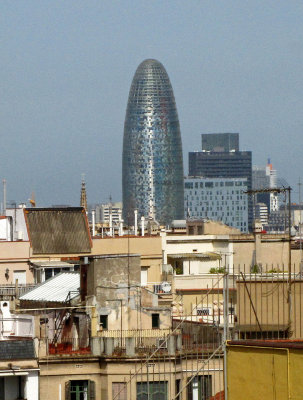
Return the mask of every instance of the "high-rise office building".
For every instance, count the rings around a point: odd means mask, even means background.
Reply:
[[[287,219],[285,216],[286,199],[284,193],[272,192],[261,192],[254,195],[254,204],[255,208],[254,212],[255,218],[260,218],[258,204],[263,202],[263,207],[266,206],[268,214],[267,222],[263,224],[263,228],[268,232],[274,233],[275,232],[283,232],[288,224]],[[267,164],[263,166],[253,166],[252,173],[252,186],[253,190],[271,189],[278,188],[286,188],[290,185],[282,178],[278,177],[277,170],[274,168],[269,158]]]
[[[157,60],[149,59],[144,61],[138,66],[131,85],[127,107],[124,130],[123,153],[123,215],[125,223],[132,223],[135,209],[138,209],[138,217],[143,216],[157,220],[161,224],[168,224],[174,219],[179,219],[183,217],[184,198],[182,144],[178,116],[172,87],[166,71],[162,64]]]
[[[221,221],[228,225],[236,228],[243,232],[248,232],[248,196],[244,193],[247,189],[247,179],[239,178],[215,178],[193,177],[187,177],[184,182],[185,206],[185,217],[197,219],[208,218],[212,220]]]
[[[245,178],[247,181],[247,187],[250,191],[252,187],[252,155],[251,151],[239,151],[239,134],[224,133],[216,134],[202,134],[202,151],[194,152],[189,152],[189,176],[202,176],[206,178]],[[252,219],[253,215],[252,210],[252,202],[250,198],[248,200],[248,224],[250,229],[252,226]]]
[[[98,204],[95,206],[96,218],[96,223],[109,223],[110,221],[110,216],[111,214],[112,222],[115,224],[119,224],[120,218],[120,214],[122,211],[122,202],[111,202],[107,203]]]
[[[202,149],[205,151],[222,152],[222,151],[226,152],[233,151],[239,151],[239,133],[214,133],[210,134],[202,134]]]

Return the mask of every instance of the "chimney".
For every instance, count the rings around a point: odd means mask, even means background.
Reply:
[[[112,213],[110,208],[109,220],[110,236],[113,236],[113,228]]]
[[[141,236],[144,236],[145,224],[145,218],[143,215],[141,218]]]
[[[134,231],[134,235],[137,236],[138,234],[138,210],[136,209],[134,210],[135,220]]]
[[[92,236],[95,236],[95,210],[92,210]]]
[[[3,179],[3,215],[6,215],[6,179]]]
[[[119,209],[118,213],[119,217],[119,236],[123,236],[123,222],[122,215],[122,211]]]

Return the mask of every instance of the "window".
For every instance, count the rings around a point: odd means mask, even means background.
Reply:
[[[112,398],[116,400],[127,400],[127,386],[125,382],[113,382],[112,385]]]
[[[141,270],[141,286],[147,286],[148,274],[148,268],[146,267],[142,267]]]
[[[45,280],[46,280],[52,277],[53,275],[53,270],[52,268],[49,268],[45,269]]]
[[[107,330],[108,328],[108,315],[100,315],[100,325],[101,325],[103,330]]]
[[[181,381],[180,379],[176,379],[175,382],[175,397],[176,395],[175,399],[177,400],[181,400],[181,393],[179,393],[181,388]]]
[[[203,400],[207,400],[211,397],[212,393],[212,377],[209,375],[204,375],[196,377],[195,377],[192,382],[188,385],[187,394],[187,400],[192,400],[196,399]]]
[[[145,399],[154,400],[167,400],[167,386],[168,386],[166,381],[160,381],[156,382],[151,381],[153,382],[137,382],[137,395],[136,400],[147,400]]]
[[[179,260],[177,261],[176,261],[175,265],[175,269],[176,275],[183,275],[183,261]]]
[[[16,283],[17,278],[18,280],[18,284],[26,284],[26,271],[24,270],[17,270],[13,271],[13,283]]]
[[[65,387],[66,386],[65,390],[66,396],[66,400],[94,400],[95,398],[95,383],[94,381],[82,380],[72,380],[67,382],[66,383]]]
[[[158,313],[154,313],[153,315],[152,313],[152,328],[155,329],[159,329],[160,327],[160,315]]]

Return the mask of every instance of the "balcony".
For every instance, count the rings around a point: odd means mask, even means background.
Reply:
[[[207,289],[218,289],[223,290],[224,280],[223,281],[224,274],[215,274],[205,273],[203,274],[179,275],[174,275],[175,287],[176,291],[180,290],[189,291],[195,291],[199,290],[199,291]],[[232,275],[229,275],[228,279],[229,289],[235,289],[234,279]]]
[[[176,319],[174,322],[175,329],[156,329],[103,331],[99,333],[99,336],[92,338],[92,353],[97,356],[110,356],[115,357],[119,356],[126,357],[145,357],[155,352],[159,355],[168,355],[173,356],[177,354],[190,353],[211,352],[218,347],[218,341],[220,338],[215,327],[197,322],[185,321],[182,329],[177,327],[179,323]]]
[[[36,284],[21,284],[17,285],[7,284],[1,284],[0,287],[0,300],[3,301],[10,301],[20,297],[28,292],[37,286]]]
[[[149,282],[143,287],[150,291],[154,293],[159,295],[164,294],[171,294],[171,283],[164,281],[166,282]]]
[[[4,318],[0,318],[0,340],[11,338],[16,338],[20,337],[25,338],[34,338],[34,317],[27,315],[13,315],[15,316]]]

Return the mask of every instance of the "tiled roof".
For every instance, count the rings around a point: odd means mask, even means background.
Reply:
[[[6,340],[4,341],[0,341],[0,360],[15,360],[32,359],[36,358],[34,344],[33,340]]]
[[[71,299],[76,297],[79,295],[80,281],[80,274],[77,272],[63,272],[49,279],[30,291],[20,297],[20,300],[43,302],[66,302],[68,298]]]
[[[71,207],[69,208],[29,208],[24,210],[30,240],[33,250],[33,254],[67,254],[90,253],[91,249],[91,242],[86,215],[85,210],[80,207]]]

